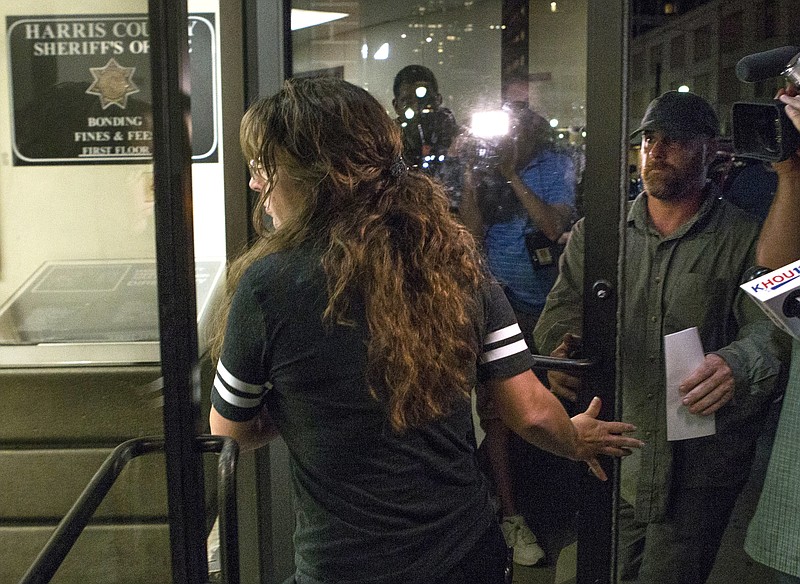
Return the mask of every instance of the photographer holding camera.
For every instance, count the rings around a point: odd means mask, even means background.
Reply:
[[[790,373],[764,484],[756,512],[749,526],[745,546],[746,551],[753,559],[780,572],[774,582],[784,584],[800,584],[800,459],[795,448],[800,441],[800,342],[794,338]],[[780,268],[800,258],[800,149],[787,159],[772,164],[778,176],[778,188],[759,238],[757,250],[757,263],[772,270]],[[797,87],[791,86],[779,93],[778,99],[785,104],[785,112],[796,128],[800,131],[800,98]]]
[[[451,211],[457,212],[460,204],[463,185],[463,170],[457,156],[451,155],[450,149],[461,130],[451,110],[442,105],[443,99],[435,76],[429,68],[414,64],[402,68],[396,75],[393,82],[393,106],[397,115],[396,121],[401,130],[403,145],[403,156],[408,165],[438,180],[445,188],[450,204]]]
[[[551,149],[549,122],[522,104],[505,105],[512,131],[495,145],[487,144],[486,152],[497,151],[479,158],[468,165],[460,214],[462,220],[483,245],[489,269],[501,285],[515,313],[529,348],[535,353],[532,331],[558,273],[559,241],[569,227],[575,211],[575,176],[571,157]],[[544,558],[544,553],[515,504],[514,482],[509,456],[529,457],[526,447],[511,440],[510,431],[502,422],[492,403],[479,401],[478,411],[486,437],[485,453],[501,508],[503,532],[508,545],[514,549],[514,563],[533,566]]]
[[[553,150],[550,140],[550,128],[546,119],[523,106],[515,105],[504,108],[509,113],[511,132],[497,143],[496,156],[484,164],[474,165],[468,169],[461,216],[467,227],[483,242],[490,270],[503,286],[530,345],[532,331],[558,273],[559,240],[568,229],[575,213],[575,176],[571,157]]]

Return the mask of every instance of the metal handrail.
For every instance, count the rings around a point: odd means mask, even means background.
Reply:
[[[142,437],[129,440],[117,446],[100,467],[87,486],[62,520],[21,580],[19,584],[47,584],[51,580],[95,512],[100,505],[127,463],[138,456],[164,450],[164,439],[160,437]],[[236,465],[238,458],[238,444],[230,438],[210,435],[202,435],[195,438],[195,442],[202,452],[218,452],[218,499],[220,526],[222,572],[225,584],[239,584],[238,537],[236,499]]]
[[[233,438],[209,435],[202,435],[194,438],[204,452],[219,452],[218,469],[218,496],[217,494],[220,538],[220,557],[222,577],[225,584],[239,584],[240,579],[239,564],[238,517],[236,494],[237,490],[236,475],[236,467],[239,451],[238,443]]]

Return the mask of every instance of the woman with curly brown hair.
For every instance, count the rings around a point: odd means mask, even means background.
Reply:
[[[409,172],[402,160],[399,130],[378,102],[365,91],[338,79],[288,80],[280,92],[251,106],[241,125],[242,149],[251,166],[251,188],[262,193],[254,219],[260,238],[232,267],[216,343],[219,362],[212,395],[211,432],[234,437],[244,449],[258,447],[277,435],[284,437],[290,452],[296,513],[295,547],[298,584],[338,583],[502,583],[507,551],[490,503],[488,487],[476,463],[470,392],[479,378],[498,404],[509,426],[544,449],[585,462],[602,478],[598,454],[623,455],[641,443],[621,434],[634,429],[629,424],[596,421],[599,401],[573,420],[530,371],[531,357],[501,289],[489,280],[471,235],[450,215],[444,189],[421,173]],[[263,210],[271,216],[274,229],[263,228]]]

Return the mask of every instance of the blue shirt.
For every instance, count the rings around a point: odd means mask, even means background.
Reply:
[[[525,242],[526,234],[533,233],[538,230],[523,208],[517,215],[509,220],[488,225],[485,234],[484,243],[490,271],[504,287],[512,307],[516,310],[529,313],[539,313],[543,307],[547,296],[555,281],[558,271],[557,265],[534,269]],[[568,155],[546,150],[530,162],[519,176],[524,184],[548,205],[566,205],[574,209],[575,203],[575,178],[572,160]]]

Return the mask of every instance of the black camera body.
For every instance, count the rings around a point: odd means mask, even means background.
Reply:
[[[431,174],[433,169],[442,161],[459,129],[454,117],[448,108],[440,108],[435,110],[427,108],[410,120],[398,120],[400,124],[404,147],[404,156],[408,164]]]
[[[787,160],[800,146],[800,135],[785,112],[785,104],[777,100],[770,103],[759,103],[737,102],[732,105],[733,146],[738,155],[753,158],[770,162]]]
[[[519,140],[522,129],[522,117],[535,115],[527,108],[527,104],[517,102],[505,103],[499,111],[508,116],[508,131],[504,134],[500,134],[489,137],[479,137],[473,134],[465,141],[467,153],[465,157],[470,163],[473,170],[484,173],[498,172],[500,162],[503,155],[510,149],[515,148],[515,143]],[[535,136],[529,136],[531,140]]]
[[[770,162],[783,161],[790,157],[800,146],[800,134],[786,114],[785,105],[777,99],[767,103],[736,102],[732,107],[733,146],[738,155]],[[748,56],[739,61],[736,68],[736,74],[742,81],[753,82],[780,75],[797,88],[800,88],[800,52],[797,47],[788,46]],[[784,67],[789,55],[794,55]]]

